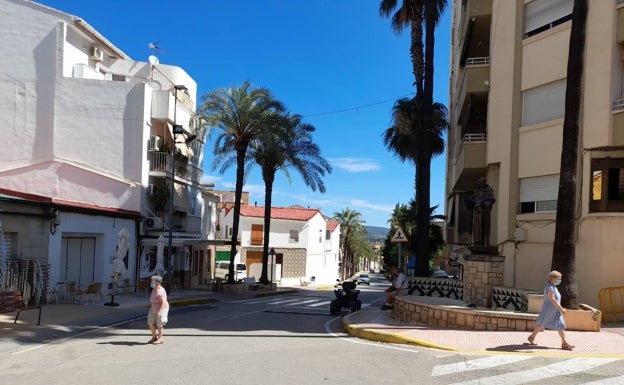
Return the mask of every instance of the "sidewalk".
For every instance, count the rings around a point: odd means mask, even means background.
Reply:
[[[390,311],[382,311],[379,305],[373,305],[360,311],[343,316],[343,324],[347,333],[354,336],[370,340],[390,343],[409,344],[454,351],[460,351],[489,354],[494,353],[530,354],[571,357],[611,357],[624,359],[624,323],[608,324],[603,324],[600,332],[588,332],[566,331],[566,336],[569,342],[576,347],[572,351],[560,350],[561,342],[556,331],[546,331],[539,334],[536,339],[537,345],[528,345],[527,338],[530,332],[500,331],[482,331],[434,328],[423,325],[414,325],[392,319]]]

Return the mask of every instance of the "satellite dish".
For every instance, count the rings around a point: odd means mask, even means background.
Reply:
[[[159,59],[154,55],[150,55],[148,59],[151,65],[158,65],[159,63]]]

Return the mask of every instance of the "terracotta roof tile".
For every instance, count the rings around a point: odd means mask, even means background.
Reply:
[[[327,223],[327,230],[332,231],[333,231],[337,228],[340,223],[339,221],[333,220],[328,220]]]
[[[272,207],[271,212],[271,218],[274,219],[308,221],[317,214],[320,214],[320,210],[304,208],[296,206],[290,207]],[[257,217],[264,218],[264,206],[257,206],[241,205],[241,216],[250,217]]]

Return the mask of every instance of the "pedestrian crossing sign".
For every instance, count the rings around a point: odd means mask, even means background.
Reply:
[[[408,241],[406,236],[404,232],[401,227],[398,227],[391,239],[391,242],[396,242],[394,243],[401,242],[406,242]]]

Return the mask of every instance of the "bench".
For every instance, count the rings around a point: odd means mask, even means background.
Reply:
[[[39,310],[38,319],[37,325],[40,325],[41,313],[41,306],[38,305],[34,306],[26,306],[22,295],[21,291],[13,291],[9,292],[0,292],[0,313],[8,313],[17,312],[16,316],[14,320],[14,324],[16,323],[20,314],[24,310],[30,310],[37,309]]]

